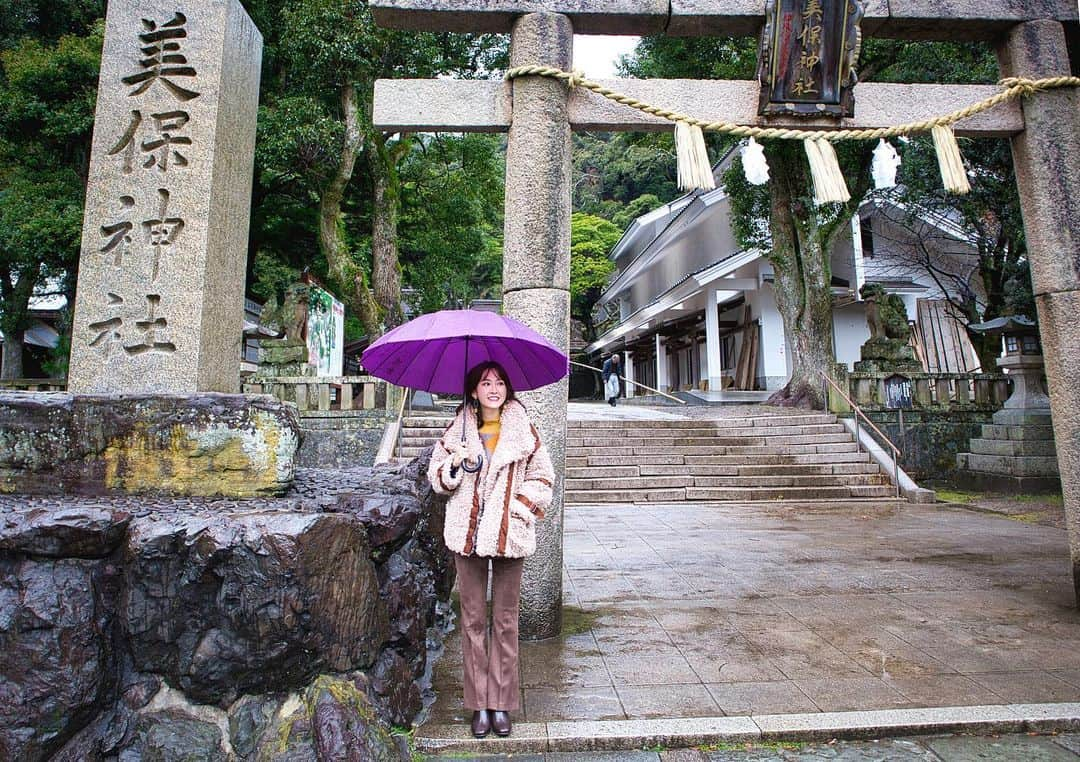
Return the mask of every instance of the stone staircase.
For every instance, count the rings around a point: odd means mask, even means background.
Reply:
[[[794,412],[789,415],[770,414],[708,420],[568,420],[565,496],[566,504],[670,502],[777,501],[895,500],[895,488],[866,452],[858,452],[851,433],[832,414]],[[407,460],[422,454],[435,443],[451,420],[445,416],[410,416],[403,419],[401,446],[394,460]]]
[[[565,503],[584,504],[608,502],[775,501],[896,500],[894,487],[866,452],[858,452],[852,434],[830,414],[794,412],[790,415],[767,415],[709,420],[616,420],[568,422]]]
[[[427,450],[431,448],[450,424],[452,417],[446,416],[428,415],[430,416],[407,416],[402,418],[402,430],[399,448],[394,457],[395,462],[407,461],[422,454]]]

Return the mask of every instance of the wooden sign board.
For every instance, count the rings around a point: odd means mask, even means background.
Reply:
[[[855,68],[860,42],[859,23],[864,12],[859,0],[769,0],[766,4],[766,22],[759,54],[759,78],[761,85],[759,111],[760,115],[832,116],[839,117],[852,116],[854,104],[852,89],[856,81]]]
[[[911,409],[913,405],[912,383],[909,378],[895,373],[884,380],[885,394],[885,406],[890,409]]]

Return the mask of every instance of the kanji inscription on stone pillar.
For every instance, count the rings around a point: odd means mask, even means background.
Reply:
[[[189,393],[199,391],[239,392],[239,368],[250,197],[262,43],[261,36],[237,0],[198,2],[111,0],[108,7],[92,148],[72,336],[69,388],[78,393]]]

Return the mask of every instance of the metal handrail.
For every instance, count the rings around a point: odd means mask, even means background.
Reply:
[[[630,379],[617,373],[616,376],[627,382],[655,393],[675,401],[686,406],[687,402],[676,397]],[[570,364],[583,368],[603,373],[602,369],[570,360]]]
[[[899,462],[901,451],[866,415],[861,409],[840,387],[836,382],[823,371],[818,371],[825,380],[847,403],[855,413],[855,434],[857,451],[861,451],[861,435],[859,423],[859,417],[863,418],[868,426],[891,448],[894,454],[893,459],[894,481],[897,497],[901,497],[901,492],[899,480]]]
[[[392,458],[400,454],[404,413],[407,401],[411,399],[412,388],[402,386],[403,392],[397,415],[396,424],[396,432],[394,450],[390,457]]]

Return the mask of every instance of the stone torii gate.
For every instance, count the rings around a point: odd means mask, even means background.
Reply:
[[[508,131],[505,196],[504,303],[506,312],[531,325],[564,349],[568,347],[571,130],[671,130],[673,125],[547,77],[529,76],[508,83],[492,81],[381,80],[376,83],[374,117],[375,127],[387,131]],[[1060,89],[999,106],[955,125],[958,135],[1011,138],[1047,365],[1075,583],[1080,596],[1080,384],[1080,333],[1072,328],[1080,315],[1080,97],[1074,89]],[[759,34],[765,20],[762,0],[371,0],[377,24],[413,30],[511,33],[511,67],[533,64],[571,69],[573,33],[693,36],[745,36]],[[995,44],[1003,76],[1038,78],[1070,74],[1064,21],[1074,27],[1078,14],[1074,0],[983,0],[942,4],[934,0],[866,0],[863,35],[920,40],[980,40]],[[855,117],[841,120],[758,117],[759,83],[746,81],[612,80],[602,84],[638,99],[706,119],[751,125],[864,128],[888,126],[948,113],[1000,91],[994,86],[858,84]],[[543,522],[536,555],[526,565],[523,589],[522,634],[531,638],[551,637],[561,629],[562,493],[561,484],[547,522]],[[528,396],[560,474],[565,463],[566,382]]]

